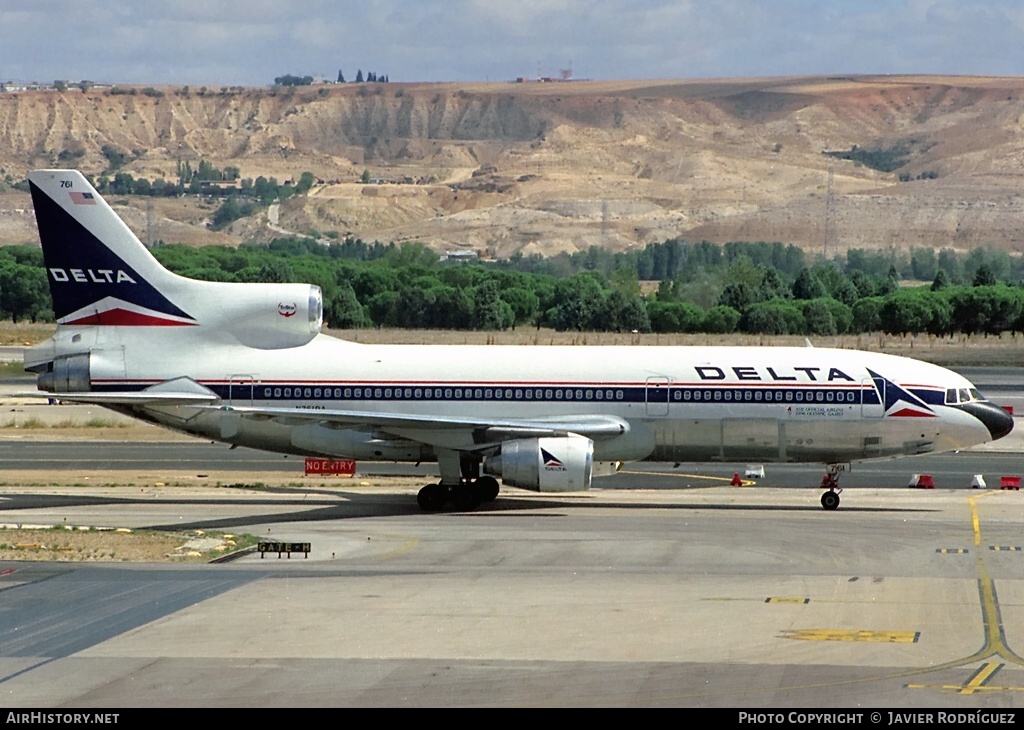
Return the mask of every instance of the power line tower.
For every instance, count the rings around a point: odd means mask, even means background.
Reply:
[[[825,204],[824,233],[823,242],[823,259],[827,261],[828,259],[830,247],[835,248],[835,211],[834,188],[834,167],[829,164],[827,178],[827,190]]]

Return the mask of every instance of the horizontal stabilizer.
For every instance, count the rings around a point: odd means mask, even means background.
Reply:
[[[45,398],[78,403],[90,403],[100,405],[161,405],[165,406],[182,405],[196,405],[207,404],[217,400],[217,395],[205,396],[188,393],[159,393],[149,394],[143,391],[125,392],[86,392],[50,393],[38,392],[16,393],[14,397],[23,398]]]
[[[16,397],[57,399],[63,401],[104,405],[160,405],[164,406],[185,405],[203,405],[215,402],[219,399],[215,393],[189,378],[182,377],[160,383],[140,391],[108,392],[85,391],[81,392],[50,392],[40,391],[16,394]]]

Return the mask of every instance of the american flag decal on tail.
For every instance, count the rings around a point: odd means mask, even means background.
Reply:
[[[77,205],[95,205],[96,201],[94,195],[89,192],[71,192],[69,194],[73,203]]]

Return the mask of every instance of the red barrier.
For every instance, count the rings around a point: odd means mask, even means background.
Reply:
[[[1002,406],[1005,412],[1012,416],[1014,415],[1014,406],[1004,406],[1006,405]]]
[[[350,477],[355,475],[356,469],[356,461],[344,459],[340,460],[319,458],[305,458],[305,475],[332,476],[345,476]]]
[[[1008,490],[1019,490],[1020,488],[1021,477],[1017,476],[1001,476],[1001,489]]]
[[[932,475],[926,474],[922,474],[918,480],[917,487],[927,489],[934,489],[935,486]]]

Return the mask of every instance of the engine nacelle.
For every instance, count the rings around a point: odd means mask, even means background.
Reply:
[[[484,469],[486,473],[501,477],[504,483],[521,488],[542,492],[584,491],[590,488],[593,472],[593,441],[581,436],[547,437],[502,442],[499,454],[485,460]]]
[[[39,374],[37,378],[37,386],[39,390],[50,392],[87,392],[91,390],[90,353],[85,353],[71,355],[54,358],[47,369]]]
[[[319,287],[306,284],[223,284],[223,291],[216,291],[217,311],[202,323],[232,334],[241,344],[262,349],[280,349],[305,345],[321,332],[323,317],[322,293]]]
[[[113,377],[122,377],[125,369],[123,349],[108,349],[57,356],[45,363],[36,363],[32,369],[38,373],[37,388],[42,391],[51,392],[83,393],[92,391],[92,380]]]

